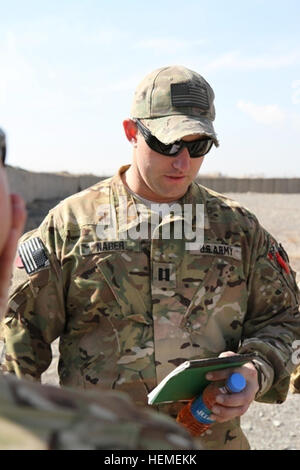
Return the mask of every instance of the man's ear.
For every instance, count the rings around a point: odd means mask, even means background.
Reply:
[[[123,127],[127,138],[130,143],[136,143],[137,137],[137,133],[138,131],[136,123],[132,120],[131,119],[127,119],[123,121]]]

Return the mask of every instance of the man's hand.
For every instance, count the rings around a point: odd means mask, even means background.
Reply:
[[[246,380],[247,384],[246,388],[241,393],[225,394],[220,393],[216,398],[217,403],[213,406],[211,416],[210,414],[210,419],[220,423],[231,420],[236,417],[242,416],[247,410],[254,399],[259,387],[256,369],[252,363],[249,362],[238,368],[232,368],[215,371],[207,374],[206,378],[211,381],[226,380],[234,371],[242,374]],[[230,351],[221,353],[219,357],[235,356],[237,354]]]
[[[10,230],[6,242],[0,255],[0,320],[1,320],[6,311],[7,305],[7,299],[9,287],[11,280],[13,264],[16,252],[19,237],[22,235],[26,218],[26,213],[25,204],[22,198],[19,195],[13,194],[10,196],[11,200],[11,204],[12,220]],[[0,225],[6,222],[4,221],[0,221]]]

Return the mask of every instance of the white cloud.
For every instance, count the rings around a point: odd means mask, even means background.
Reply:
[[[295,52],[288,54],[272,56],[273,55],[265,55],[249,57],[246,57],[238,51],[231,51],[220,56],[206,64],[205,69],[210,71],[212,70],[227,69],[231,70],[250,69],[275,69],[300,64],[300,54]]]
[[[284,122],[286,119],[286,113],[277,105],[258,105],[250,102],[246,102],[240,99],[237,104],[238,108],[257,122],[263,124],[272,125]]]
[[[249,116],[255,121],[261,124],[272,126],[279,124],[284,124],[285,128],[289,128],[299,133],[300,129],[300,114],[298,113],[286,111],[282,109],[276,104],[272,105],[259,105],[241,100],[237,102],[237,107],[243,112]]]

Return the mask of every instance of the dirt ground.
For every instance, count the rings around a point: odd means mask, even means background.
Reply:
[[[287,449],[294,450],[300,450],[300,395],[289,394],[286,402],[280,405],[253,403],[242,419],[242,427],[250,442],[252,449],[261,450]],[[248,193],[232,193],[227,196],[240,202],[254,213],[265,228],[274,235],[277,240],[281,242],[289,255],[292,268],[297,272],[298,282],[300,279],[300,194],[270,194]],[[27,231],[37,226],[49,209],[58,203],[58,199],[50,201],[36,201],[28,206],[29,215]],[[43,374],[43,383],[58,384],[56,369],[57,365],[57,341],[53,345],[54,360],[47,372]]]

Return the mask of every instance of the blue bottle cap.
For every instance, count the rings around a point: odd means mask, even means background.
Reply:
[[[226,383],[226,385],[230,390],[233,393],[238,393],[242,391],[246,386],[246,381],[242,374],[237,373],[233,373],[228,379]]]

